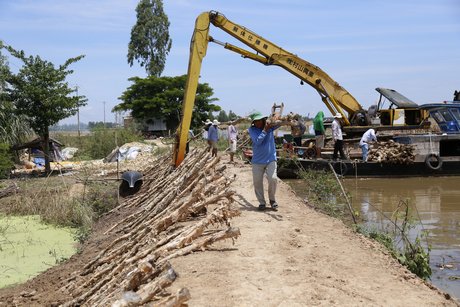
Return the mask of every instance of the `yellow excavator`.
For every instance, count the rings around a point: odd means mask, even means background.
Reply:
[[[183,161],[191,121],[202,61],[206,54],[208,42],[214,42],[246,58],[259,62],[265,65],[276,65],[283,68],[314,88],[318,93],[324,103],[332,114],[342,114],[345,127],[355,128],[358,133],[367,129],[371,124],[393,126],[393,122],[397,125],[419,125],[425,117],[414,102],[401,100],[402,94],[396,97],[400,99],[391,102],[394,108],[386,110],[373,109],[374,115],[378,112],[384,115],[384,122],[371,121],[368,111],[364,109],[352,95],[318,67],[285,50],[248,29],[229,20],[221,13],[214,11],[202,13],[197,17],[191,43],[188,73],[182,109],[182,119],[178,131],[173,157],[173,162],[177,167]],[[246,50],[231,44],[218,41],[212,38],[209,34],[211,24],[237,39],[255,51],[256,53]],[[394,90],[381,89],[383,93],[390,93]],[[413,119],[411,123],[406,122],[405,117]],[[403,105],[397,105],[401,101]]]

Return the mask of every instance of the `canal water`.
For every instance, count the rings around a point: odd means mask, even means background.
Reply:
[[[22,283],[51,267],[56,265],[73,255],[76,251],[76,244],[74,240],[74,230],[69,228],[59,228],[41,223],[39,216],[23,216],[19,217],[13,216],[0,216],[0,288],[15,284]]]
[[[382,230],[389,226],[388,220],[382,214],[390,218],[401,202],[408,202],[414,217],[419,217],[421,222],[412,231],[411,236],[413,237],[422,230],[427,230],[427,244],[431,245],[430,264],[432,271],[431,282],[439,288],[460,299],[460,177],[432,177],[426,178],[371,179],[344,179],[343,185],[351,196],[351,201],[354,208],[367,222],[368,226],[375,226]],[[301,193],[300,181],[294,180],[288,182],[296,191]]]

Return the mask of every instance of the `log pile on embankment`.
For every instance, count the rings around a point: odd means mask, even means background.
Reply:
[[[368,161],[373,161],[382,163],[401,164],[410,164],[414,162],[415,155],[414,153],[415,149],[413,145],[405,144],[398,143],[390,139],[389,141],[373,143],[371,149],[369,150]]]
[[[230,226],[229,219],[240,214],[239,210],[232,207],[234,191],[230,190],[230,184],[234,179],[223,176],[223,167],[218,167],[219,158],[210,159],[210,154],[204,149],[195,149],[189,153],[181,165],[175,171],[170,165],[169,156],[162,158],[144,174],[144,184],[139,193],[119,206],[135,209],[134,213],[126,217],[108,230],[106,234],[116,234],[116,238],[93,260],[68,280],[61,290],[74,298],[64,306],[108,306],[137,306],[151,304],[162,306],[179,306],[191,298],[188,291],[185,287],[173,295],[165,290],[178,276],[168,261],[172,258],[203,250],[211,244],[220,240],[237,238],[240,234],[239,229]]]

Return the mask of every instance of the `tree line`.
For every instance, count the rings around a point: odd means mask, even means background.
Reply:
[[[72,64],[84,60],[85,55],[72,56],[62,64],[58,65],[44,59],[39,55],[27,55],[25,51],[17,49],[0,40],[0,144],[6,144],[1,148],[7,148],[26,140],[35,134],[42,138],[45,156],[45,170],[50,173],[49,154],[49,135],[50,127],[55,127],[59,121],[74,115],[88,103],[88,99],[68,84],[67,77],[75,72],[70,68]],[[147,78],[134,77],[127,79],[133,83],[119,96],[121,103],[114,107],[112,111],[129,111],[134,119],[141,121],[151,118],[162,118],[166,122],[168,129],[175,130],[180,121],[186,76],[161,76],[172,44],[169,34],[169,20],[163,9],[163,2],[159,0],[140,0],[136,8],[136,22],[132,28],[127,54],[127,62],[132,67],[135,61],[146,70]],[[228,114],[213,102],[219,101],[214,96],[213,89],[206,83],[198,85],[191,128],[201,126],[206,119],[214,119],[213,113],[219,112],[217,119],[222,122],[236,116],[231,110]],[[22,64],[17,73],[13,73],[9,67],[7,54],[19,60]]]

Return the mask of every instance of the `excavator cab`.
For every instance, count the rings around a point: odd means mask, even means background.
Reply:
[[[372,124],[386,126],[416,126],[420,125],[424,118],[423,114],[419,108],[418,104],[396,91],[397,90],[382,88],[376,88],[376,91],[380,93],[379,101],[376,108],[373,110],[374,116],[371,120]],[[389,102],[389,107],[384,108],[385,102]]]

